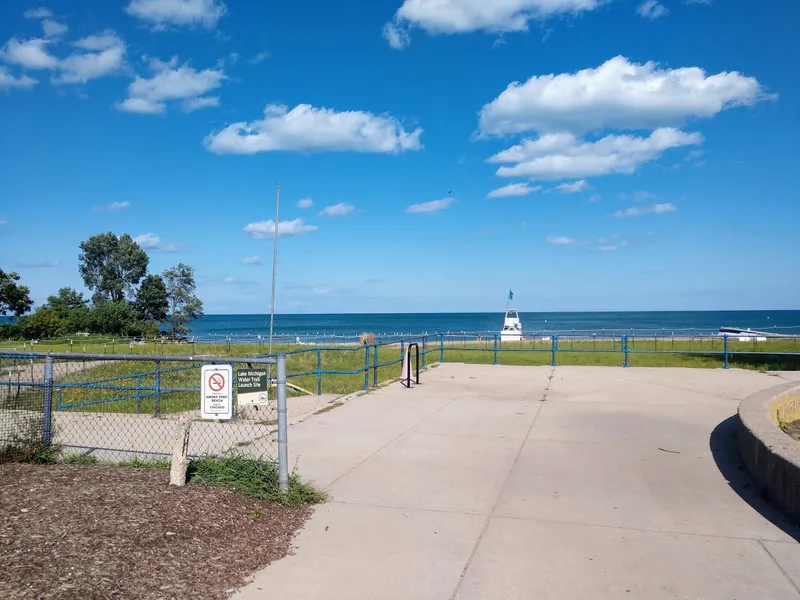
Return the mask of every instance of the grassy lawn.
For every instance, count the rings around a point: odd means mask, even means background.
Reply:
[[[64,410],[155,413],[155,363],[148,361],[103,361],[56,360],[54,401]],[[366,348],[355,345],[333,349],[286,345],[273,347],[273,353],[287,352],[287,370],[289,382],[312,393],[318,392],[317,370],[322,371],[319,390],[323,394],[345,394],[363,390],[365,382]],[[723,351],[723,340],[717,336],[699,339],[641,338],[629,340],[629,366],[719,368],[723,366],[723,356],[706,354]],[[796,337],[758,342],[729,339],[729,362],[732,367],[762,370],[800,370],[800,346]],[[199,406],[200,363],[162,362],[160,367],[161,413],[197,410]],[[555,360],[558,365],[623,366],[624,354],[619,340],[578,340],[561,338]],[[442,352],[438,338],[428,340],[428,355],[421,358],[421,366],[441,361],[491,365],[494,361],[494,340],[447,341]],[[263,355],[266,350],[262,344],[190,344],[159,344],[133,345],[133,353],[143,355],[248,356]],[[548,340],[527,340],[520,343],[498,344],[497,363],[503,365],[550,365],[552,360],[552,342]],[[377,384],[400,376],[400,344],[378,347],[378,363],[394,362],[377,368]],[[132,353],[129,345],[87,340],[79,349],[74,344],[71,350],[90,353]],[[1,404],[8,406],[15,400],[41,401],[41,390],[32,391],[23,389],[0,396]],[[368,360],[370,367],[367,383],[371,387],[376,381],[374,348],[370,348]],[[35,344],[36,350],[69,351],[69,345]],[[0,367],[4,378],[14,371],[5,362]],[[24,381],[28,369],[27,365],[20,376]],[[779,356],[791,352],[799,353],[794,356]],[[289,390],[290,397],[302,393]],[[9,342],[1,346],[9,349]]]

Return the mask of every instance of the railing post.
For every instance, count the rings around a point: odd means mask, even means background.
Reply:
[[[363,389],[364,391],[368,390],[369,386],[369,372],[370,366],[369,361],[370,351],[369,353],[370,348],[367,344],[365,347],[365,355],[364,378],[364,385]]]
[[[379,345],[376,343],[374,347],[373,364],[373,387],[378,387],[378,374],[379,352]]]
[[[729,363],[728,340],[728,335],[724,335],[723,337],[724,351],[724,369],[729,369]]]
[[[422,368],[425,369],[427,368],[427,336],[423,336],[422,343]]]
[[[317,359],[316,375],[317,379],[317,395],[322,395],[322,387],[321,383],[322,373],[322,351],[318,347],[316,351]]]
[[[440,334],[440,363],[445,363],[444,344],[444,334]]]
[[[53,393],[53,359],[50,355],[45,358],[44,373],[44,392],[43,415],[43,442],[45,446],[49,446],[52,441],[52,415]]]
[[[156,418],[160,416],[161,407],[160,386],[160,361],[156,360],[155,362],[154,389],[155,414]]]
[[[551,367],[555,367],[557,364],[556,358],[556,354],[558,350],[558,338],[555,334],[551,336]]]
[[[286,391],[286,356],[282,354],[277,356],[277,395],[278,441],[279,491],[287,494],[289,487],[288,454],[288,431],[287,414]]]
[[[141,414],[142,404],[141,385],[142,387],[141,380],[141,375],[137,375],[137,414]]]
[[[493,365],[497,365],[498,363],[498,335],[494,333],[493,357]]]
[[[629,353],[628,340],[628,336],[623,336],[621,341],[624,354],[624,362],[623,367],[629,367]]]

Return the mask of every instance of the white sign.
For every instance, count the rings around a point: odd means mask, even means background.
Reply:
[[[201,419],[218,419],[227,420],[233,418],[232,370],[231,365],[204,365],[201,370]]]

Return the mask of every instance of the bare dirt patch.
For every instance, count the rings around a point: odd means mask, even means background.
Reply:
[[[224,599],[254,571],[288,554],[292,537],[310,515],[310,508],[291,508],[248,498],[223,488],[208,487],[198,483],[179,488],[168,486],[168,472],[149,469],[56,465],[0,464],[0,598],[117,599]]]

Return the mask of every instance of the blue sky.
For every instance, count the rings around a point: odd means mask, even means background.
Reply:
[[[81,241],[99,232],[131,233],[148,250],[155,273],[180,261],[196,266],[199,292],[209,313],[267,312],[276,182],[282,185],[277,309],[281,312],[501,311],[510,287],[521,310],[797,309],[800,292],[798,173],[800,83],[794,73],[800,54],[796,33],[800,7],[796,2],[567,0],[417,0],[245,2],[210,0],[136,0],[97,2],[62,0],[47,5],[7,0],[0,10],[0,267],[20,272],[37,302],[64,285],[82,288],[76,264]]]

